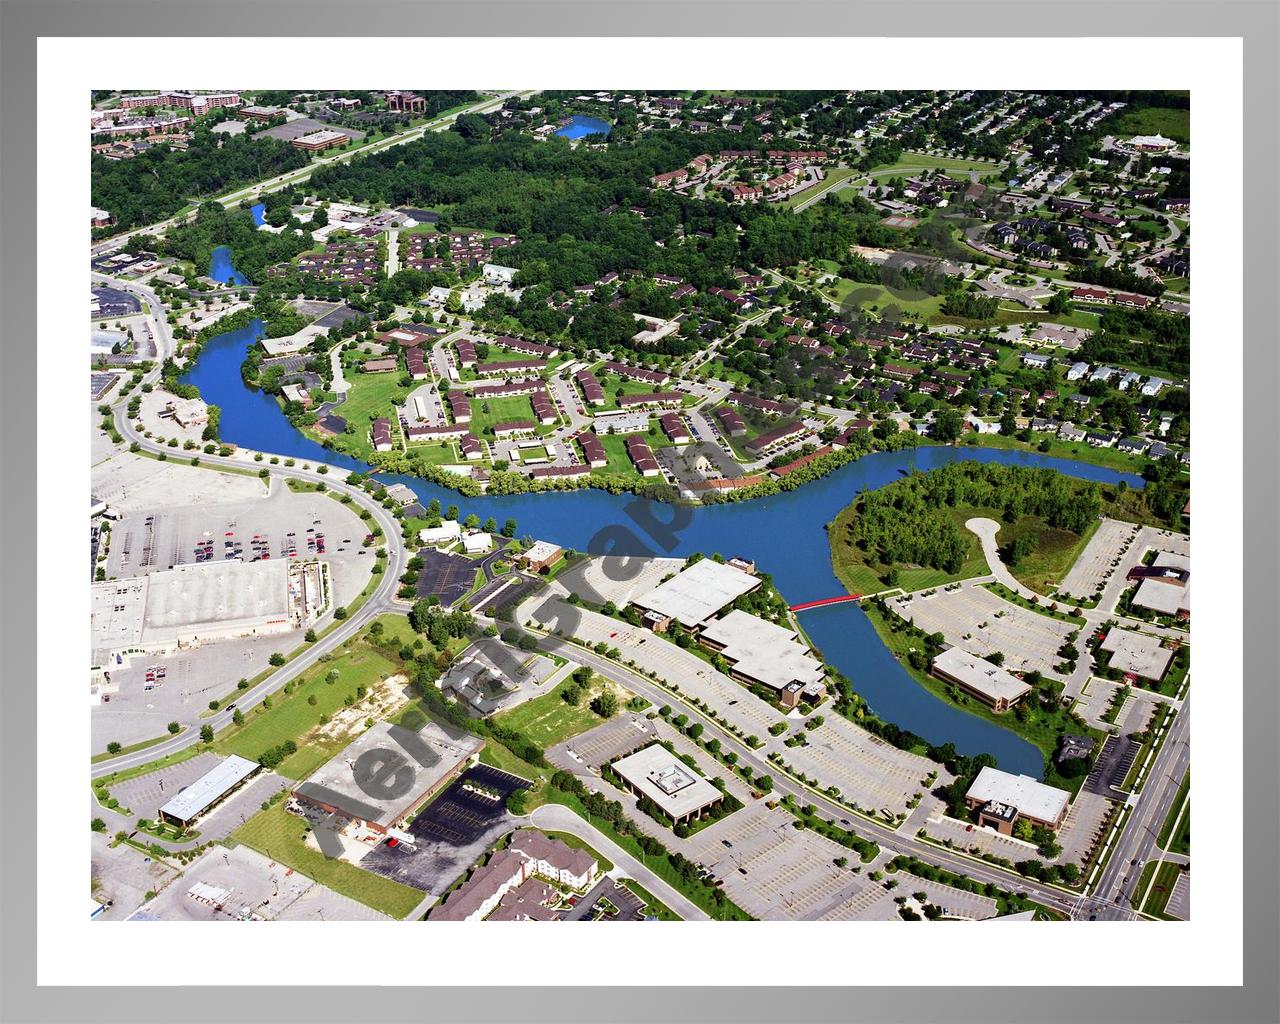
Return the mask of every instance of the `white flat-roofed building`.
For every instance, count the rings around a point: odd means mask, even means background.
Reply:
[[[1164,647],[1160,638],[1120,628],[1112,628],[1107,634],[1101,645],[1101,649],[1111,653],[1109,668],[1157,682],[1162,679],[1174,654],[1173,650]]]
[[[654,743],[639,751],[612,763],[611,767],[634,793],[648,797],[676,824],[699,817],[708,808],[720,802],[725,794],[660,744]]]
[[[469,554],[485,553],[491,550],[493,546],[492,536],[487,532],[474,532],[466,535],[462,538],[464,551]]]
[[[427,546],[435,546],[455,543],[461,538],[461,526],[456,520],[444,520],[439,527],[420,529],[419,534],[420,543]]]
[[[386,488],[386,495],[402,508],[407,506],[417,501],[418,497],[414,491],[406,485],[397,483]]]
[[[1144,579],[1138,586],[1131,601],[1133,605],[1173,618],[1185,618],[1190,616],[1190,580],[1185,581],[1155,577]],[[1190,571],[1190,558],[1170,552],[1160,552],[1153,563],[1154,567],[1164,567]]]
[[[285,560],[253,562],[230,560],[182,565],[142,577],[101,582],[93,584],[91,626],[95,661],[115,651],[160,651],[216,639],[281,632],[292,628],[288,564]]]
[[[430,722],[416,732],[384,720],[375,724],[317,770],[293,791],[298,801],[344,817],[381,835],[400,826],[409,814],[461,773],[484,745],[482,740],[461,730]],[[375,774],[380,764],[387,764],[388,750],[403,757],[414,769],[411,787],[362,785],[358,779]]]
[[[222,799],[259,769],[259,763],[235,754],[226,757],[216,766],[182,790],[159,809],[159,816],[162,820],[184,828],[213,805]]]
[[[664,583],[635,599],[633,603],[644,615],[647,624],[658,631],[664,631],[672,620],[679,621],[686,629],[697,630],[709,619],[741,596],[754,590],[761,584],[759,578],[726,564],[703,558]]]
[[[931,668],[935,676],[958,686],[998,712],[1006,711],[1031,691],[1032,687],[1005,670],[954,645],[937,655],[933,660]]]
[[[983,766],[966,794],[966,802],[971,809],[980,807],[979,824],[992,826],[1004,834],[1011,834],[1017,819],[1024,818],[1035,824],[1057,829],[1065,818],[1069,806],[1070,794],[1063,790],[1048,786],[1028,776],[1011,774],[989,766]]]
[[[731,665],[730,675],[748,683],[758,683],[778,692],[786,707],[792,698],[820,699],[825,693],[825,668],[811,654],[808,646],[799,641],[797,632],[736,609],[719,619],[705,624],[699,636],[704,645],[719,652]]]

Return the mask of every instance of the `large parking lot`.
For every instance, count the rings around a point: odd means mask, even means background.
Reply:
[[[1079,555],[1059,588],[1062,593],[1083,600],[1092,599],[1100,595],[1107,581],[1118,568],[1120,559],[1128,551],[1139,531],[1139,527],[1133,524],[1109,519],[1104,519]]]
[[[257,560],[321,557],[329,562],[337,604],[349,603],[364,587],[372,571],[373,553],[361,545],[368,528],[350,508],[320,493],[295,493],[282,484],[275,484],[269,496],[217,504],[201,503],[178,507],[166,502],[130,513],[113,525],[107,571],[110,578],[126,578],[204,560]]]
[[[107,445],[99,447],[95,444],[92,474],[92,493],[121,513],[140,512],[147,515],[154,508],[216,505],[260,499],[267,493],[262,481],[250,476],[213,472],[172,461],[162,462]]]
[[[94,833],[91,837],[91,887],[93,897],[104,904],[111,903],[95,920],[123,920],[143,903],[147,892],[160,892],[179,875],[175,868],[127,845],[113,845],[110,833]]]
[[[576,622],[572,634],[592,644],[602,641],[621,650],[623,660],[632,659],[643,669],[656,671],[660,678],[677,684],[683,694],[700,698],[718,711],[726,720],[739,726],[745,734],[767,739],[769,727],[782,720],[783,716],[744,687],[718,672],[696,655],[642,627],[635,627],[587,609],[573,607],[551,594],[537,597],[521,606],[519,613],[521,623],[529,618],[568,630],[566,623]]]
[[[872,813],[886,808],[891,812],[905,811],[914,794],[950,784],[953,779],[946,771],[927,759],[900,749],[861,729],[838,714],[825,714],[823,726],[807,732],[808,745],[781,749],[788,763],[805,775],[821,779],[824,785],[837,785],[843,798]],[[924,780],[933,769],[942,773],[932,786],[926,786]]]
[[[657,737],[656,727],[644,715],[625,713],[547,750],[548,759],[556,766],[574,773],[581,773],[584,768],[597,769],[654,741]]]
[[[276,921],[384,921],[390,918],[368,907],[278,863],[242,844],[232,849],[214,847],[197,859],[177,878],[133,916],[133,920],[192,921],[238,921],[258,919]]]
[[[402,844],[394,848],[382,844],[367,853],[360,861],[360,867],[434,895],[439,896],[501,836],[514,827],[515,821],[506,810],[506,798],[517,789],[529,788],[525,780],[487,765],[477,764],[466,771],[429,804],[406,828],[417,840],[414,849]],[[470,780],[502,794],[498,799],[482,795],[465,787]]]
[[[666,577],[679,572],[685,560],[668,558],[641,559],[606,556],[590,558],[561,575],[557,580],[567,589],[594,603],[601,604],[611,600],[620,608],[625,607],[634,598],[655,588]]]
[[[928,633],[941,632],[947,641],[984,659],[997,651],[1004,653],[1004,668],[1013,671],[1036,671],[1055,676],[1054,666],[1060,662],[1057,651],[1076,627],[1070,623],[1014,605],[981,586],[965,584],[953,590],[939,589],[931,596],[916,595],[891,601],[888,607]]]
[[[271,653],[293,649],[300,642],[297,633],[290,633],[222,640],[160,656],[136,658],[127,663],[109,668],[110,680],[105,686],[107,702],[91,706],[92,750],[101,751],[112,741],[127,745],[163,734],[170,721],[195,723],[210,701],[228,696],[241,678],[252,678],[268,667]]]

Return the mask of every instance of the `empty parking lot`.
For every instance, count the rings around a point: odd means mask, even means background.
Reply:
[[[889,607],[927,633],[941,632],[947,641],[983,658],[999,651],[1005,655],[1004,668],[1013,671],[1039,671],[1044,674],[1056,675],[1054,668],[1060,661],[1057,651],[1076,627],[1072,624],[1014,605],[981,586],[966,584],[952,590],[939,590],[930,596],[917,595],[891,601]]]

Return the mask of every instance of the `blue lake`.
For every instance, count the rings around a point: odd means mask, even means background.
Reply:
[[[219,246],[214,249],[211,256],[210,277],[219,282],[235,285],[247,285],[251,283],[247,278],[236,269],[232,260],[229,246]]]
[[[530,535],[593,554],[682,556],[698,552],[748,556],[772,576],[780,592],[793,604],[844,593],[832,570],[824,526],[861,491],[882,487],[915,469],[924,470],[963,460],[1049,467],[1072,476],[1109,483],[1125,480],[1133,487],[1142,487],[1142,478],[1101,467],[1024,452],[928,446],[919,449],[869,455],[795,491],[743,503],[683,509],[597,490],[470,498],[415,477],[379,475],[383,483],[403,482],[426,502],[434,498],[485,518],[516,518],[521,536]],[[913,680],[882,644],[867,617],[856,604],[848,603],[801,612],[801,622],[829,664],[844,672],[878,715],[938,744],[950,740],[961,753],[990,752],[1006,770],[1042,777],[1040,750],[1013,733],[943,702]],[[262,331],[257,322],[209,341],[183,381],[196,384],[205,400],[221,407],[221,435],[225,441],[286,457],[327,462],[350,470],[367,471],[364,462],[327,450],[292,427],[273,398],[243,384],[240,362]],[[683,521],[677,530],[661,530],[677,516]]]
[[[555,132],[556,136],[574,140],[590,135],[596,134],[608,136],[611,131],[611,125],[604,120],[584,115],[574,115],[568,124]]]
[[[261,202],[250,207],[250,212],[256,226],[260,226],[265,223],[264,212],[266,207]]]

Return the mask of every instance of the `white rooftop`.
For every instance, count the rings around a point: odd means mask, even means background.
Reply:
[[[695,772],[659,743],[654,743],[633,754],[614,762],[611,766],[615,772],[651,799],[670,817],[677,819],[696,812],[720,799],[723,795],[718,788]]]
[[[1110,667],[1148,679],[1158,681],[1163,677],[1174,654],[1172,650],[1163,647],[1160,638],[1124,629],[1111,628],[1101,646],[1103,650],[1111,652]]]
[[[825,674],[823,665],[811,656],[807,645],[797,641],[797,632],[736,609],[703,627],[702,637],[723,646],[722,654],[741,673],[774,689],[782,689],[791,683],[814,684],[823,682]]]
[[[160,814],[171,816],[181,821],[189,821],[254,772],[260,766],[256,762],[235,754],[228,756],[213,768],[181,791],[160,808]]]
[[[1028,776],[1011,774],[989,766],[983,766],[967,793],[968,798],[985,802],[997,802],[1015,807],[1021,815],[1045,821],[1055,821],[1069,801],[1069,792],[1048,786]]]
[[[687,628],[695,628],[739,597],[757,588],[761,582],[756,576],[705,557],[634,601],[638,607],[674,618]]]
[[[961,681],[967,686],[996,700],[1003,699],[1011,703],[1022,698],[1032,687],[1005,670],[957,646],[952,646],[935,657],[933,661],[934,667]]]
[[[562,550],[559,546],[547,541],[538,540],[524,554],[525,559],[531,562],[539,562],[553,557]]]
[[[424,528],[419,531],[419,537],[422,544],[427,545],[432,545],[451,541],[456,542],[461,534],[460,524],[455,520],[443,520],[440,526]]]

